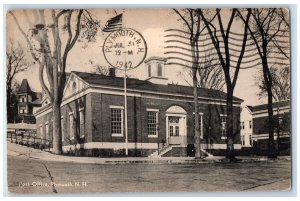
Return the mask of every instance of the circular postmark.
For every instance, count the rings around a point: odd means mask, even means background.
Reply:
[[[124,28],[113,32],[108,35],[104,42],[103,49],[103,53],[106,60],[111,66],[122,70],[126,69],[129,70],[138,67],[144,60],[146,56],[147,52],[147,45],[145,40],[141,34],[135,30],[128,28]]]

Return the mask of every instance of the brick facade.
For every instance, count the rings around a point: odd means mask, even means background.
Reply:
[[[113,136],[111,129],[111,110],[110,106],[115,106],[124,107],[124,96],[117,93],[112,89],[110,94],[95,90],[90,92],[85,93],[69,101],[64,102],[61,107],[61,115],[63,118],[63,129],[65,137],[63,143],[65,152],[77,144],[81,144],[79,147],[90,150],[89,155],[95,155],[95,149],[107,150],[99,155],[110,156],[124,146],[125,136]],[[157,149],[159,143],[167,142],[167,132],[166,111],[173,106],[177,106],[185,110],[187,144],[194,144],[194,120],[193,97],[175,97],[168,94],[153,95],[150,97],[144,94],[138,95],[129,94],[127,98],[128,122],[128,134],[129,154],[137,156],[142,155],[148,155]],[[220,114],[226,114],[226,107],[225,100],[199,99],[199,111],[202,115],[203,119],[203,138],[201,141],[205,149],[226,149],[226,143],[224,139],[221,139],[221,125]],[[147,109],[154,109],[158,111],[158,133],[157,137],[148,137],[148,122]],[[240,148],[239,126],[240,112],[240,103],[235,103],[234,110],[234,133],[236,133],[234,143],[237,145],[236,148]],[[43,126],[43,133],[45,133],[45,122],[51,122],[51,109],[44,108],[37,113],[37,125]],[[84,108],[84,137],[80,137],[79,114],[80,108]],[[70,114],[72,111],[74,116],[76,135],[75,139],[70,139]],[[182,149],[181,155],[186,155],[186,144]],[[39,128],[38,130],[38,137],[42,135]],[[175,155],[180,155],[174,148]],[[48,132],[52,133],[52,127],[50,127]],[[90,87],[83,90],[87,91]]]

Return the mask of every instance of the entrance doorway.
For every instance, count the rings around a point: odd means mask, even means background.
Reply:
[[[183,147],[187,145],[187,136],[186,116],[186,112],[182,107],[178,106],[171,106],[166,112],[166,133],[167,143],[170,145],[174,145],[178,146]]]
[[[180,134],[180,126],[179,121],[180,117],[172,116],[170,116],[169,119],[169,135],[170,137],[175,136],[179,136]]]

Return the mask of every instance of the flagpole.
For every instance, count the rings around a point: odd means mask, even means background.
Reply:
[[[128,155],[128,129],[127,114],[127,88],[126,73],[127,67],[125,64],[124,73],[124,104],[125,126],[125,153],[127,157]]]

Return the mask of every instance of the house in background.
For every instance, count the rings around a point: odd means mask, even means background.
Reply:
[[[241,135],[241,144],[242,148],[247,148],[252,147],[253,143],[253,123],[252,108],[251,106],[243,105],[241,111],[240,133]]]
[[[268,149],[268,141],[269,137],[268,124],[268,104],[260,104],[262,105],[250,106],[246,106],[242,107],[241,118],[241,137],[242,147],[252,147],[252,153],[259,155],[265,155]],[[279,150],[279,154],[290,154],[290,115],[291,114],[290,107],[290,100],[283,100],[285,101],[273,102],[274,128],[274,139]]]
[[[195,125],[194,118],[193,87],[169,84],[165,69],[165,58],[154,57],[144,61],[148,72],[148,78],[143,80],[127,78],[128,137],[128,148],[130,156],[147,156],[151,155],[170,156],[187,156],[189,147],[195,143],[194,130]],[[97,156],[111,156],[124,155],[126,146],[124,128],[124,81],[122,77],[115,77],[114,72],[107,76],[93,73],[77,72],[71,72],[65,87],[61,107],[61,117],[63,148],[63,153],[71,153],[79,149],[82,155]],[[226,127],[226,93],[217,90],[205,89],[198,89],[199,103],[201,142],[203,150],[213,153],[226,154],[226,138],[227,134]],[[35,113],[37,121],[37,136],[43,139],[51,141],[53,132],[52,109],[50,104],[46,104]],[[233,97],[234,131],[237,135],[234,141],[235,149],[240,150],[241,146],[239,134],[240,106],[243,100]]]
[[[23,79],[21,84],[17,92],[16,93],[18,101],[18,116],[16,119],[16,123],[20,123],[35,124],[36,122],[35,116],[33,115],[37,109],[41,107],[42,93],[40,93],[32,91],[28,83],[27,79]]]

